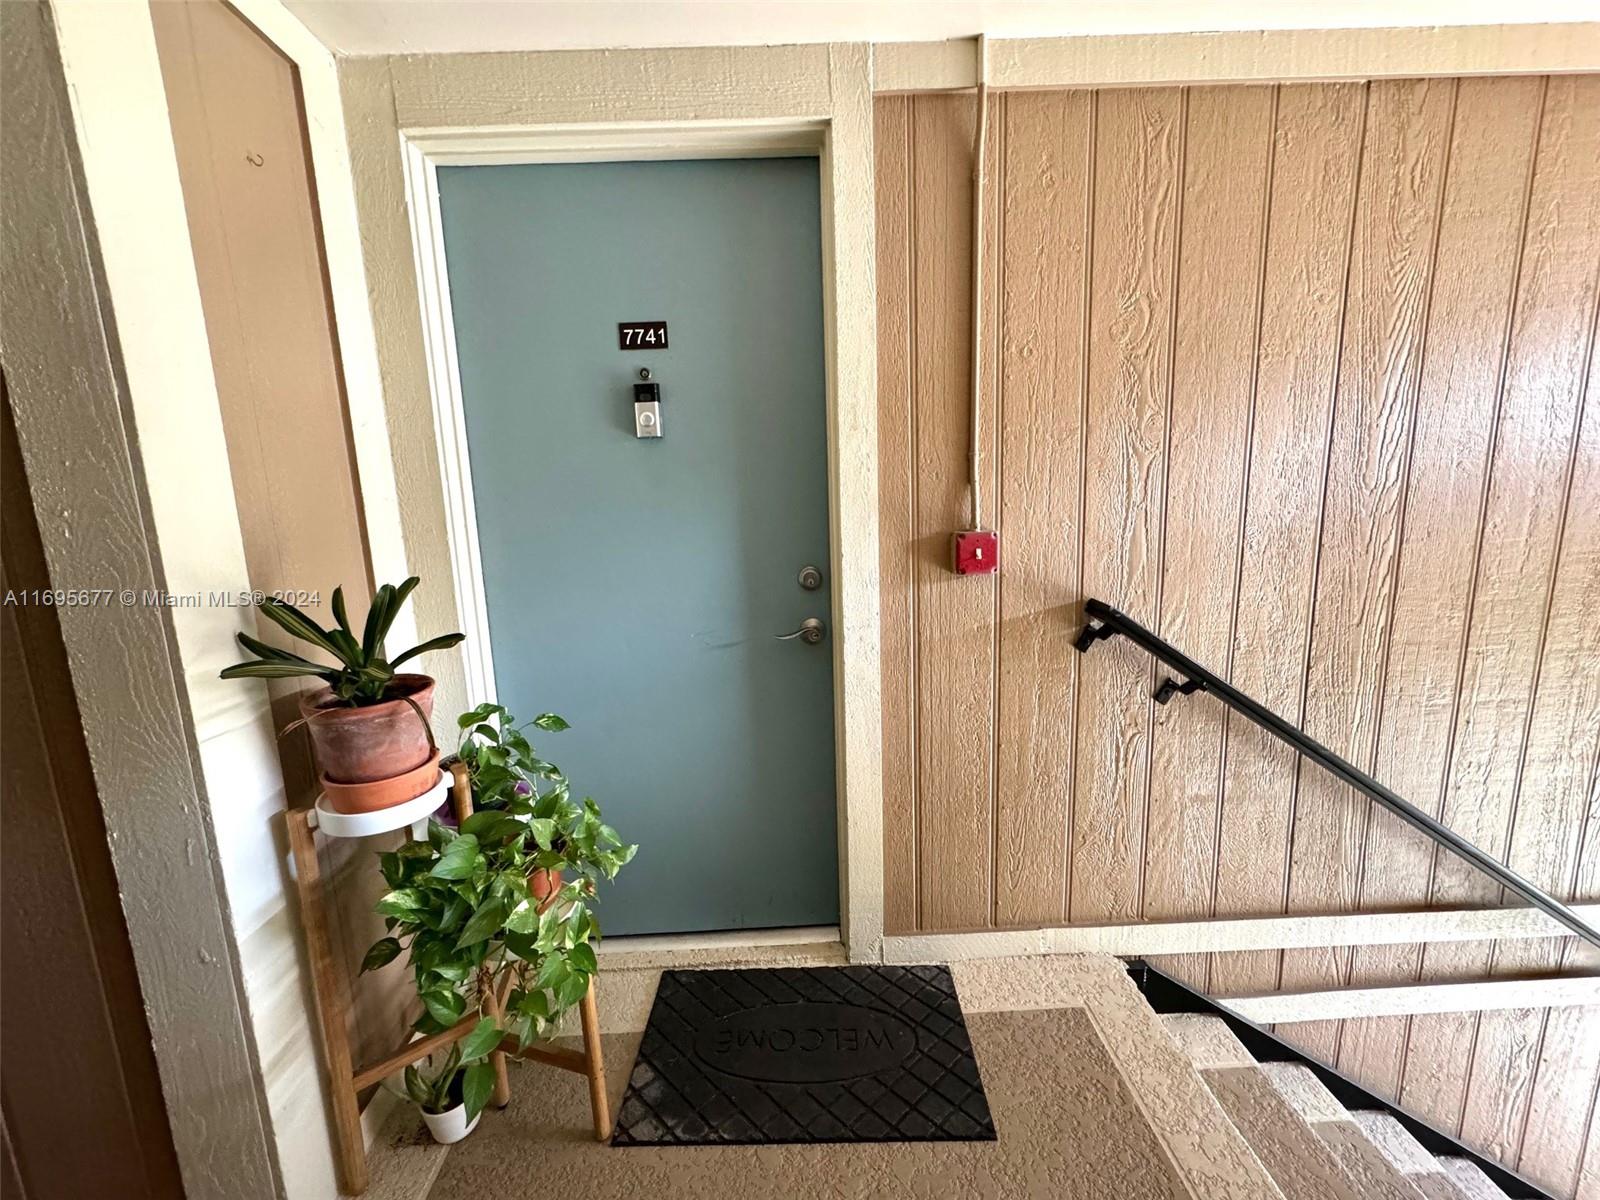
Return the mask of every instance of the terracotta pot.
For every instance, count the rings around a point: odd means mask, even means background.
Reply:
[[[362,783],[338,783],[323,775],[320,782],[329,804],[336,812],[348,814],[368,813],[403,804],[423,794],[436,785],[440,779],[437,756],[428,759],[417,768],[385,779]]]
[[[562,885],[562,874],[559,869],[551,870],[543,868],[535,868],[530,872],[528,877],[531,892],[541,912],[553,902]]]
[[[301,695],[300,708],[310,734],[319,771],[334,784],[363,784],[392,779],[425,766],[438,756],[430,745],[425,719],[431,716],[435,681],[423,674],[397,674],[391,685],[395,698],[373,705],[354,707],[342,704],[326,686]],[[409,697],[421,711],[421,720],[416,710],[400,696]],[[413,798],[419,791],[402,798]]]

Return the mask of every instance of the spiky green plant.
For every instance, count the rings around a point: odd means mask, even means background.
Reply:
[[[324,629],[297,608],[271,596],[258,605],[261,614],[297,639],[319,648],[337,660],[335,664],[320,663],[269,645],[242,632],[237,634],[241,646],[259,657],[234,665],[220,672],[223,679],[244,678],[276,679],[302,677],[320,677],[344,704],[357,707],[376,704],[395,698],[390,690],[398,668],[407,661],[430,651],[449,649],[465,639],[462,633],[443,634],[413,647],[391,659],[386,657],[385,638],[405,601],[420,581],[414,575],[397,587],[388,583],[377,589],[365,620],[362,636],[358,642],[346,612],[342,588],[335,589],[331,604],[338,628]]]
[[[407,1095],[426,1112],[436,1114],[446,1112],[458,1102],[465,1104],[468,1124],[477,1117],[491,1096],[494,1083],[494,1071],[486,1056],[500,1044],[502,1036],[493,1019],[484,1018],[463,1038],[450,1046],[430,1072],[424,1072],[416,1063],[406,1067],[403,1076]]]

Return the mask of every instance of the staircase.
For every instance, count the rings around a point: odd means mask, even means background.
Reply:
[[[1391,1113],[1374,1109],[1351,1111],[1334,1096],[1309,1066],[1294,1062],[1257,1062],[1220,1017],[1185,1013],[1162,1017],[1167,1032],[1181,1047],[1210,1092],[1288,1200],[1506,1200],[1507,1196],[1478,1166],[1465,1158],[1433,1156]]]
[[[1143,964],[1134,965],[1142,991],[1188,992],[1189,1005],[1158,1005],[1193,1052],[1202,1055],[1213,1092],[1286,1195],[1402,1198],[1506,1195],[1517,1198],[1549,1195],[1529,1181],[1482,1158],[1486,1172],[1439,1149],[1457,1145],[1443,1133],[1361,1091],[1358,1084],[1319,1064],[1280,1061],[1295,1052],[1204,997]],[[1184,697],[1207,696],[1350,788],[1351,810],[1339,818],[1395,834],[1395,822],[1373,823],[1370,813],[1379,808],[1433,843],[1429,853],[1435,868],[1470,880],[1478,894],[1535,909],[1577,938],[1584,954],[1600,947],[1600,930],[1568,903],[1576,893],[1576,876],[1556,883],[1553,894],[1205,666],[1153,631],[1100,599],[1085,600],[1086,622],[1073,644],[1083,654],[1100,642],[1120,637],[1153,657],[1167,672],[1149,698],[1160,706]],[[1594,1093],[1591,1064],[1578,1066],[1576,1088],[1538,1089],[1544,1059],[1542,1031],[1531,1053],[1518,1059],[1505,1040],[1506,1094],[1518,1088],[1525,1108],[1507,1161],[1523,1163],[1534,1095],[1582,1114],[1566,1145],[1578,1157],[1593,1156],[1590,1115]],[[1527,1163],[1541,1177],[1557,1179],[1562,1196],[1593,1192],[1585,1164],[1547,1161],[1561,1152],[1559,1148]],[[1286,883],[1284,912],[1343,911],[1362,906],[1333,884],[1308,908],[1292,909]],[[1561,947],[1529,958],[1531,976],[1565,965],[1570,951]],[[1333,992],[1356,986],[1353,955],[1332,971]],[[1414,977],[1420,983],[1463,982],[1449,972],[1430,979],[1424,956]],[[1503,959],[1500,976],[1514,976],[1515,955]],[[1360,1095],[1371,1101],[1352,1113],[1345,1103]],[[1481,1140],[1505,1154],[1505,1141],[1491,1135]],[[1577,836],[1581,830],[1550,829],[1549,837]],[[1274,1061],[1255,1063],[1250,1052],[1268,1053]],[[1478,970],[1494,976],[1494,954]],[[1476,1073],[1476,1059],[1468,1055],[1468,1074]],[[1257,1137],[1246,1127],[1258,1121]]]

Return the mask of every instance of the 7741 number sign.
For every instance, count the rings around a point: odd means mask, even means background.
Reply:
[[[640,350],[665,349],[668,345],[668,336],[667,323],[663,321],[619,323],[619,347],[623,350]]]

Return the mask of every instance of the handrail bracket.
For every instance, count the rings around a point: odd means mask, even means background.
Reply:
[[[1187,696],[1206,689],[1203,680],[1190,679],[1181,683],[1169,675],[1158,687],[1152,697],[1156,704],[1166,705],[1174,695]]]

